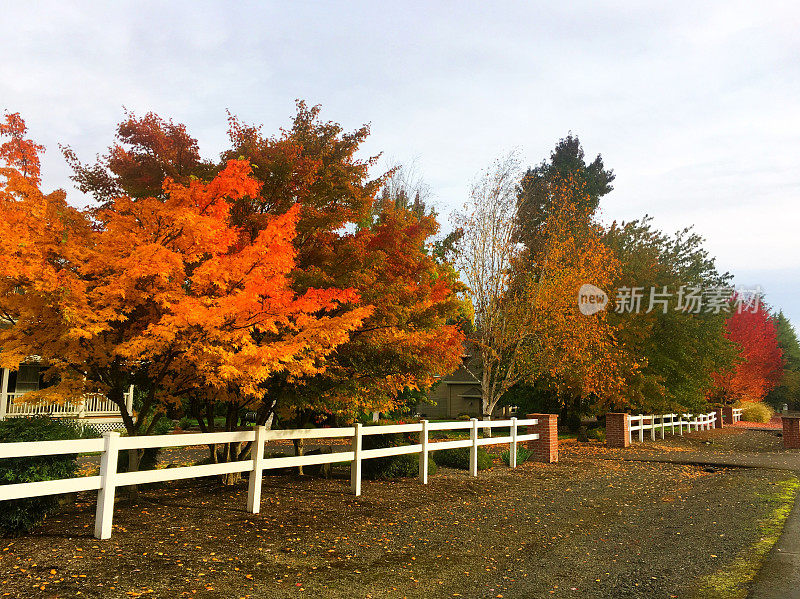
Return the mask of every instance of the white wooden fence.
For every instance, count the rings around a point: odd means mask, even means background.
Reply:
[[[517,443],[540,439],[537,433],[520,434],[519,427],[538,425],[538,419],[513,419],[490,421],[433,422],[423,421],[412,424],[363,427],[360,423],[353,427],[283,430],[268,430],[262,426],[248,431],[123,437],[117,432],[106,432],[101,439],[6,443],[0,444],[0,458],[101,452],[100,473],[94,476],[13,484],[0,486],[0,501],[55,494],[97,490],[98,496],[94,533],[97,538],[106,539],[111,535],[115,491],[117,487],[242,472],[249,472],[248,509],[251,513],[259,513],[263,470],[270,469],[351,461],[351,490],[356,495],[361,495],[362,461],[366,459],[419,453],[419,479],[422,484],[428,483],[428,454],[435,450],[470,447],[470,476],[478,476],[478,446],[508,443],[510,450],[510,467],[516,467]],[[117,473],[118,453],[124,450],[243,442],[254,442],[251,459],[233,462],[131,472]],[[264,458],[265,446],[267,441],[281,440],[348,438],[352,439],[350,450],[314,455]],[[419,443],[378,449],[362,449],[363,436],[392,433],[419,433]],[[429,442],[429,432],[448,430],[470,430],[470,439]],[[479,438],[480,429],[509,427],[509,436]]]
[[[661,439],[665,439],[665,432],[669,428],[674,436],[677,429],[679,435],[683,435],[684,427],[687,427],[687,431],[707,430],[714,428],[717,418],[715,411],[710,413],[697,415],[689,414],[637,415],[628,415],[630,441],[634,441],[634,433],[637,433],[638,441],[643,442],[645,430],[650,430],[650,440],[655,440],[658,433]]]
[[[732,413],[732,418],[734,423],[742,420],[742,409],[740,408],[733,408]]]

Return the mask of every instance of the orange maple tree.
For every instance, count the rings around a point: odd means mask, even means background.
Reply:
[[[4,185],[0,189],[0,220],[4,229],[4,255],[8,256],[0,271],[5,284],[0,304],[11,326],[0,332],[1,359],[5,366],[16,367],[25,356],[38,355],[58,378],[56,384],[25,397],[30,400],[64,400],[86,391],[103,391],[119,406],[127,428],[132,434],[152,426],[151,410],[191,392],[208,400],[218,397],[235,397],[240,407],[260,401],[265,381],[279,371],[289,380],[314,374],[324,367],[324,358],[372,313],[370,306],[358,306],[358,293],[352,289],[310,287],[298,294],[292,289],[289,275],[295,267],[294,235],[299,213],[298,206],[268,219],[254,238],[231,222],[230,211],[235,199],[259,194],[260,183],[253,178],[248,161],[231,159],[210,182],[163,180],[161,197],[116,197],[91,215],[68,206],[63,192],[47,195],[40,193],[36,181],[7,160]],[[137,416],[127,411],[122,393],[130,383],[144,381],[146,394]]]
[[[324,357],[325,367],[301,377],[278,371],[263,386],[263,401],[256,407],[256,422],[265,423],[276,410],[300,424],[311,415],[390,409],[397,406],[402,389],[428,387],[438,376],[455,368],[460,361],[462,336],[455,322],[460,310],[458,277],[453,269],[433,256],[426,244],[439,228],[434,215],[418,217],[402,210],[380,210],[376,197],[384,179],[368,177],[374,159],[359,160],[356,153],[369,132],[367,126],[347,133],[336,123],[320,121],[320,107],[308,107],[300,101],[292,126],[274,136],[264,135],[260,128],[229,117],[231,149],[223,153],[220,165],[242,156],[252,164],[252,176],[260,182],[258,190],[228,198],[231,221],[242,234],[241,244],[252,244],[273,220],[295,209],[294,268],[288,276],[292,290],[302,296],[312,289],[353,289],[373,311],[338,349]],[[150,114],[141,119],[129,114],[118,129],[117,141],[97,166],[82,165],[72,156],[76,181],[103,205],[109,188],[122,189],[136,197],[146,173],[174,173],[178,148],[196,148],[196,142],[179,126]],[[207,427],[213,426],[215,403],[194,397],[189,407]],[[182,171],[203,179],[209,165],[192,153],[192,159],[183,161]],[[233,423],[240,412],[238,404],[229,402],[226,414]]]

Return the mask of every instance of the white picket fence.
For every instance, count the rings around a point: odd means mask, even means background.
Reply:
[[[634,433],[638,433],[638,441],[643,442],[645,431],[650,430],[650,440],[655,440],[658,433],[661,439],[665,438],[666,429],[669,428],[674,436],[677,429],[679,435],[683,435],[684,427],[688,427],[686,431],[709,430],[715,426],[717,416],[715,412],[696,415],[691,414],[635,415],[628,415],[629,427],[629,440],[634,442]]]
[[[419,453],[419,482],[428,483],[428,457],[430,452],[446,449],[470,447],[470,476],[478,476],[478,446],[509,443],[511,468],[516,467],[517,443],[539,439],[539,433],[520,434],[519,427],[538,425],[538,419],[513,419],[489,421],[431,422],[426,420],[412,424],[363,427],[360,423],[353,427],[285,430],[268,430],[262,426],[248,431],[123,437],[117,432],[106,432],[101,439],[6,443],[0,444],[0,458],[102,452],[100,470],[96,476],[13,484],[0,486],[0,501],[56,494],[98,490],[94,535],[104,540],[111,537],[115,491],[117,487],[243,472],[249,472],[248,509],[251,513],[259,513],[263,470],[351,461],[351,490],[356,495],[361,495],[362,461],[366,459]],[[117,473],[118,452],[125,450],[244,442],[253,442],[252,459],[225,463]],[[281,440],[346,438],[351,437],[351,450],[312,455],[265,458],[265,445],[268,441]],[[363,436],[394,433],[419,433],[419,443],[378,449],[362,449]],[[429,432],[452,430],[470,430],[470,439],[430,442]],[[508,426],[509,436],[480,438],[479,431]]]

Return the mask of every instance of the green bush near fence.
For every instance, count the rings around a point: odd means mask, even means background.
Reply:
[[[366,479],[385,479],[411,477],[417,476],[419,472],[419,453],[367,459],[362,461],[362,477]],[[362,450],[394,447],[405,445],[418,444],[415,434],[398,434],[367,435],[362,438]],[[429,457],[428,466],[429,475],[435,474],[437,469],[435,461]]]
[[[524,445],[518,444],[517,449],[517,465],[521,464],[528,460],[533,454],[532,450],[528,450]],[[501,453],[501,459],[506,465],[510,465],[510,450],[506,450]]]
[[[600,427],[596,427],[588,430],[587,435],[588,439],[598,441],[604,443],[606,440],[606,433],[605,428]]]
[[[441,450],[432,452],[433,460],[440,466],[449,467],[458,469],[469,470],[470,452],[470,448],[466,447],[464,448],[458,448]],[[493,467],[493,457],[484,449],[480,446],[477,452],[478,470],[485,470]]]
[[[0,422],[0,443],[31,442],[99,437],[98,433],[90,427],[81,427],[68,421],[52,419],[43,415],[30,418],[12,418]],[[69,454],[0,459],[0,485],[54,480],[73,477],[78,469],[76,454]],[[17,536],[28,532],[34,528],[59,505],[62,497],[58,495],[46,496],[4,501],[0,510],[0,528],[6,536]]]

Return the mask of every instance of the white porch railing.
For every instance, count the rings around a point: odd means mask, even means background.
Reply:
[[[365,427],[358,423],[354,427],[284,430],[268,430],[263,425],[250,431],[121,437],[118,432],[106,432],[101,439],[6,443],[0,444],[0,458],[102,452],[100,475],[47,481],[0,485],[0,501],[64,493],[97,490],[98,496],[94,534],[97,538],[106,539],[111,536],[115,489],[122,486],[193,478],[249,471],[248,510],[252,513],[259,513],[263,471],[269,469],[351,461],[351,490],[356,495],[361,495],[361,467],[364,459],[419,453],[419,479],[422,484],[428,483],[428,454],[434,450],[470,447],[470,476],[478,476],[478,446],[509,443],[510,467],[516,467],[517,443],[540,439],[538,432],[521,434],[518,427],[538,425],[538,419],[511,420],[455,422],[429,422],[425,420],[412,424]],[[171,447],[242,442],[254,442],[251,459],[233,462],[120,473],[116,472],[119,451],[138,448]],[[264,458],[265,442],[275,440],[342,438],[351,437],[350,450],[316,455]],[[419,443],[409,445],[367,450],[362,449],[363,436],[391,433],[419,433]],[[470,438],[430,443],[429,431],[470,430]],[[508,426],[509,436],[479,438],[479,430]]]
[[[44,402],[34,403],[18,401],[26,394],[22,393],[6,393],[4,400],[0,399],[0,420],[7,417],[25,417],[37,415],[48,415],[56,417],[66,417],[77,418],[101,416],[120,416],[120,408],[103,394],[96,393],[83,395],[83,401],[74,402],[70,401],[62,404]],[[128,412],[132,413],[133,399],[133,385],[124,395]]]
[[[689,414],[639,415],[628,415],[630,441],[634,441],[634,433],[637,433],[638,441],[643,442],[645,430],[650,430],[650,440],[656,440],[657,433],[664,440],[667,427],[671,430],[671,434],[675,434],[676,428],[679,435],[683,435],[684,425],[688,431],[695,430],[709,430],[715,426],[717,416],[715,412],[697,415]]]

